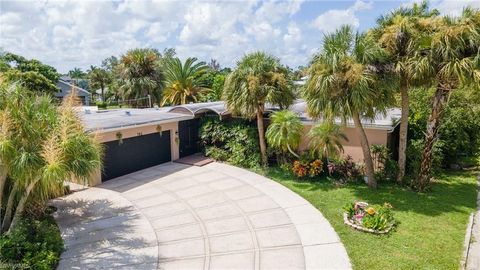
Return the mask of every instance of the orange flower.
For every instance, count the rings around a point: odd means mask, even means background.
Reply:
[[[370,207],[366,209],[366,212],[370,215],[374,215],[376,211],[375,210],[374,208]]]

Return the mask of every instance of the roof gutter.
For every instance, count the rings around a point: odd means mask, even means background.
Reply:
[[[190,120],[194,118],[193,116],[183,116],[181,117],[164,120],[155,120],[147,122],[141,124],[137,124],[127,125],[109,128],[101,129],[97,129],[91,128],[86,130],[87,133],[91,133],[95,132],[99,133],[103,133],[122,130],[149,126],[154,125],[165,124],[188,120]]]

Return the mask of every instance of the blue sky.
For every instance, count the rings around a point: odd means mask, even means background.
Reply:
[[[346,1],[199,1],[130,0],[114,1],[43,1],[10,1],[0,0],[0,46],[3,50],[38,59],[55,67],[61,72],[65,72],[75,67],[86,69],[93,65],[100,65],[101,60],[112,55],[119,56],[123,54],[129,49],[137,47],[152,47],[161,50],[170,47],[175,48],[180,58],[194,56],[203,61],[208,61],[213,58],[218,60],[222,66],[234,67],[236,62],[246,53],[257,50],[263,50],[278,56],[284,64],[294,67],[307,64],[312,54],[320,48],[324,33],[332,31],[343,24],[349,24],[361,31],[373,26],[379,16],[402,5],[411,5],[413,0],[395,1],[370,1],[366,0]],[[480,0],[433,0],[431,6],[440,10],[443,14],[458,15],[464,6],[469,5],[480,9]]]

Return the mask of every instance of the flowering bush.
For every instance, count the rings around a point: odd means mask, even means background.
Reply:
[[[302,178],[306,176],[314,177],[320,174],[323,170],[323,163],[321,160],[317,159],[311,162],[305,161],[294,161],[292,168],[292,171],[294,175],[300,178]]]
[[[368,205],[368,203],[362,202],[358,202],[354,203],[351,203],[345,206],[344,208],[347,220],[344,222],[355,228],[359,229],[366,228],[366,231],[378,233],[385,233],[389,231],[396,223],[391,212],[392,206],[388,203],[384,203],[384,205],[379,207],[376,209]]]

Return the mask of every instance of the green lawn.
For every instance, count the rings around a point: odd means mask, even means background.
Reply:
[[[326,179],[313,182],[296,181],[293,177],[276,168],[272,168],[265,174],[299,194],[309,201],[322,212],[336,230],[346,248],[354,268],[359,269],[458,269],[460,260],[463,250],[463,242],[469,215],[475,209],[476,195],[476,179],[475,172],[451,172],[440,175],[429,193],[419,194],[395,185],[380,184],[377,191],[369,190],[366,185],[351,184],[343,187],[337,187]],[[342,208],[346,203],[358,200],[380,205],[387,201],[393,205],[393,213],[400,224],[389,236],[379,236],[356,231],[344,225],[342,215]]]

